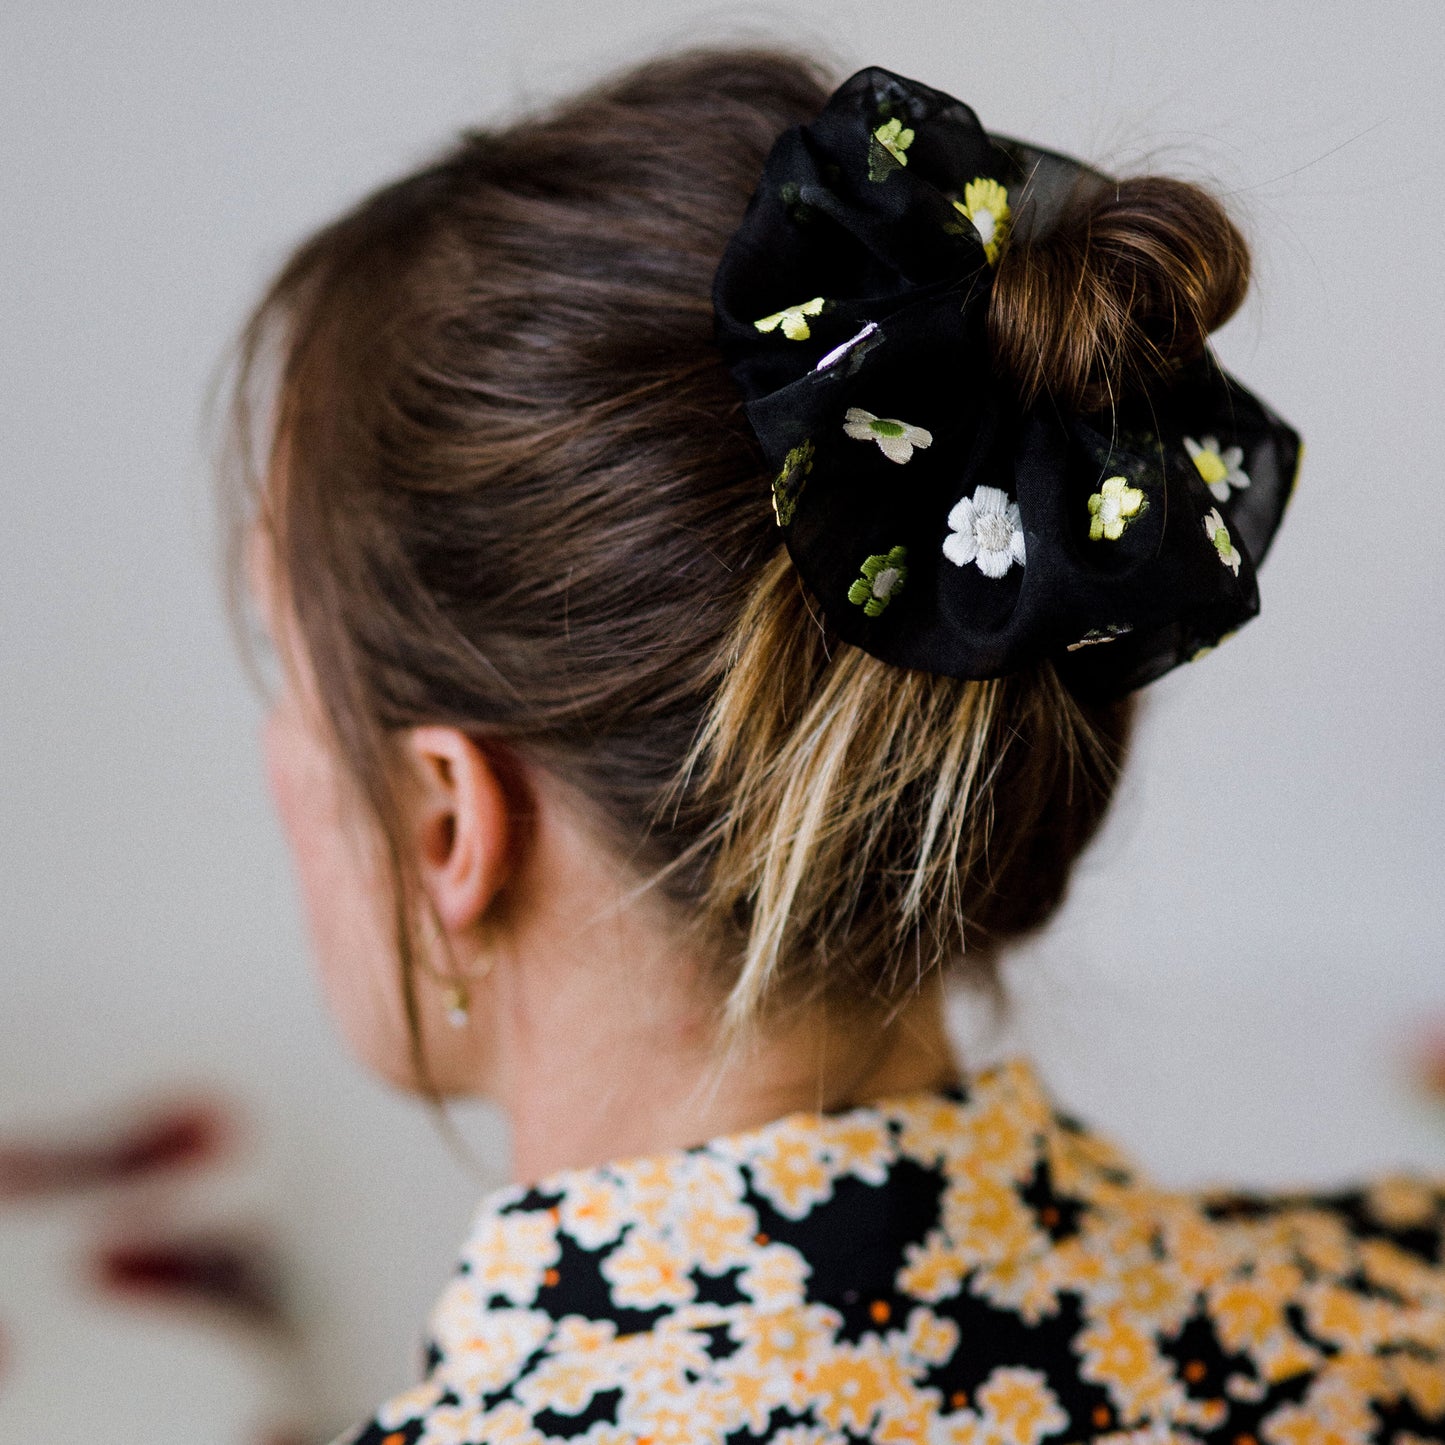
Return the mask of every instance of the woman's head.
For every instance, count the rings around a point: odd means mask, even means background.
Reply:
[[[802,1003],[883,1012],[950,967],[985,978],[999,946],[1044,922],[1062,899],[1072,863],[1101,821],[1125,747],[1129,706],[1075,701],[1048,665],[977,683],[893,668],[833,638],[792,571],[768,506],[769,477],[713,338],[711,278],[778,134],[818,113],[830,87],[808,64],[784,56],[716,51],[655,63],[536,119],[465,136],[432,164],[380,191],[299,247],[262,300],[244,337],[236,423],[242,438],[262,427],[249,524],[298,688],[290,727],[317,747],[318,792],[360,804],[371,923],[411,1001],[436,955],[426,847],[410,824],[418,796],[470,764],[446,739],[469,743],[521,848],[541,797],[566,810],[698,966],[697,986],[740,1027]],[[1111,396],[1194,352],[1243,295],[1246,252],[1218,205],[1190,186],[1137,180],[1062,223],[1055,235],[1004,253],[989,317],[999,365],[1025,395]],[[496,860],[489,915],[505,915],[507,868]],[[293,801],[301,832],[324,811]],[[335,898],[338,884],[317,864],[315,887]],[[355,939],[317,940],[342,955]]]

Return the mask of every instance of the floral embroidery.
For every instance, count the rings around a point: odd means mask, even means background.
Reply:
[[[567,1173],[494,1195],[433,1322],[428,1380],[393,1399],[349,1439],[356,1445],[539,1445],[566,1438],[584,1445],[684,1445],[741,1438],[784,1445],[835,1445],[845,1437],[888,1445],[1063,1445],[1067,1442],[1259,1441],[1266,1445],[1417,1445],[1445,1439],[1445,1180],[1395,1179],[1346,1195],[1283,1199],[1169,1192],[1137,1176],[1108,1142],[1055,1114],[1028,1068],[1013,1062],[947,1091],[912,1094],[832,1114],[801,1113],[687,1151]],[[519,1281],[501,1298],[472,1274],[472,1262],[503,1259]],[[507,1303],[530,1292],[520,1281],[540,1276],[545,1286],[533,1305]]]
[[[790,525],[795,514],[797,502],[805,486],[807,477],[812,469],[815,450],[811,440],[805,440],[786,454],[783,467],[773,482],[772,493],[775,516],[778,526],[783,527]]]
[[[754,322],[755,328],[764,335],[780,328],[783,334],[788,340],[799,341],[809,340],[811,333],[807,318],[819,316],[826,306],[825,298],[818,296],[798,304],[786,307],[779,311]]]
[[[1072,652],[1090,646],[1111,642],[1133,630],[1132,625],[1126,624],[1108,624],[1103,627],[1091,629],[1076,641],[1067,645],[1066,650]]]
[[[1089,536],[1091,540],[1118,540],[1127,528],[1147,507],[1147,499],[1142,489],[1131,487],[1124,476],[1112,476],[1103,481],[1099,492],[1092,494],[1087,501],[1090,517]]]
[[[995,265],[1000,253],[1008,238],[1012,216],[1007,189],[996,180],[981,177],[969,182],[965,188],[963,201],[953,201],[954,207],[971,222],[983,245],[988,262]]]
[[[870,137],[868,152],[868,172],[870,181],[881,182],[894,170],[908,165],[906,153],[915,138],[914,130],[904,126],[900,118],[894,117],[875,128]]]
[[[907,577],[906,548],[896,545],[886,554],[874,554],[866,558],[860,569],[861,575],[849,588],[847,596],[851,603],[861,606],[868,617],[874,618],[880,615],[903,586]]]
[[[1217,508],[1213,508],[1203,520],[1205,534],[1215,548],[1223,564],[1228,567],[1237,577],[1242,559],[1241,555],[1233,544],[1227,527]]]
[[[1200,476],[1216,499],[1220,501],[1228,500],[1231,489],[1241,489],[1250,486],[1251,479],[1242,467],[1243,451],[1238,445],[1222,449],[1217,437],[1205,436],[1199,441],[1186,436],[1183,443]]]
[[[842,359],[857,350],[859,357],[883,339],[879,335],[876,340],[871,340],[879,331],[878,324],[870,320],[856,335],[827,353],[815,364],[814,371],[819,372],[831,369]]]
[[[895,419],[880,418],[862,408],[850,407],[845,414],[844,431],[850,438],[876,442],[883,455],[895,463],[904,464],[910,460],[915,448],[926,449],[932,444],[932,435],[926,429],[908,424]]]
[[[1018,505],[1001,489],[980,484],[971,496],[960,499],[949,512],[947,522],[951,530],[943,543],[943,552],[948,559],[960,567],[973,562],[984,575],[995,579],[1003,577],[1015,562],[1021,567],[1025,564],[1025,542]]]

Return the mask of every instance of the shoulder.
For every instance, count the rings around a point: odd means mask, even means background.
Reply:
[[[1266,1441],[1278,1445],[1311,1445],[1315,1442],[1445,1441],[1445,1180],[1393,1175],[1335,1193],[1266,1194],[1235,1191],[1172,1192],[1152,1186],[1091,1134],[1062,1120],[1051,1149],[1061,1197],[1083,1205],[1074,1235],[1059,1242],[1046,1269],[1057,1289],[1079,1302],[1070,1347],[1081,1382],[1103,1384],[1118,1420],[1184,1430],[1181,1439]]]
[[[1003,1445],[1096,1441],[1112,1444],[1415,1445],[1445,1438],[1445,1183],[1395,1177],[1331,1196],[1183,1193],[1157,1188],[1103,1138],[1055,1112],[1024,1068],[981,1075],[966,1091],[899,1101],[838,1116],[802,1116],[671,1158],[613,1166],[497,1197],[482,1214],[434,1320],[429,1376],[353,1437],[361,1445],[461,1445],[483,1441],[690,1444],[724,1440],[812,1445],[841,1440]]]

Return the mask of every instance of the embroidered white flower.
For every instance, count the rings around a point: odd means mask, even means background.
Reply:
[[[1229,568],[1237,577],[1243,557],[1233,545],[1227,526],[1216,507],[1208,513],[1203,520],[1205,534],[1215,548],[1223,564]]]
[[[972,563],[990,578],[1002,578],[1015,562],[1022,567],[1025,562],[1025,542],[1018,505],[1001,489],[980,484],[971,496],[960,499],[952,508],[947,519],[951,532],[943,541],[943,553],[959,567]]]
[[[811,333],[807,318],[821,314],[826,304],[825,298],[819,296],[788,307],[754,322],[755,329],[764,334],[780,329],[788,340],[801,341],[810,339]]]
[[[955,208],[971,222],[978,233],[990,265],[996,263],[1001,250],[1007,239],[1011,218],[1007,189],[997,181],[981,176],[968,183],[965,189],[963,202],[953,201]]]
[[[1231,490],[1249,487],[1251,480],[1242,467],[1243,451],[1238,445],[1222,449],[1217,437],[1205,435],[1200,441],[1186,436],[1183,443],[1199,474],[1217,500],[1224,501],[1228,499]]]
[[[870,321],[852,338],[836,347],[821,358],[814,367],[814,372],[820,372],[831,368],[852,351],[863,343],[879,329],[876,321]]]
[[[893,419],[881,418],[861,408],[851,406],[845,414],[844,431],[850,438],[876,442],[883,455],[895,463],[903,464],[909,461],[915,448],[927,449],[934,439],[928,430]]]

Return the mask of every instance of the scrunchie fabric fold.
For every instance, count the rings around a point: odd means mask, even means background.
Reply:
[[[1025,409],[991,362],[985,320],[998,257],[1012,241],[1044,233],[1079,195],[1112,184],[1097,171],[1064,156],[986,134],[970,107],[932,88],[873,67],[844,82],[815,121],[778,138],[748,209],[715,274],[717,339],[774,476],[772,504],[794,565],[840,637],[891,664],[963,678],[997,677],[1050,657],[1078,695],[1119,696],[1211,647],[1259,611],[1256,575],[1293,487],[1300,451],[1299,435],[1206,355],[1104,414],[1070,415],[1049,398]]]

